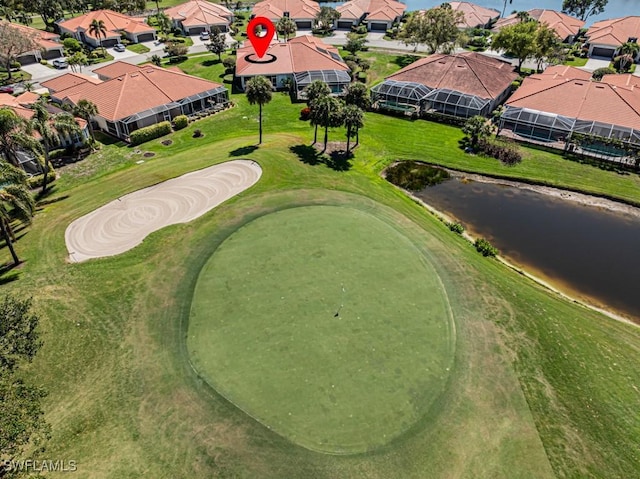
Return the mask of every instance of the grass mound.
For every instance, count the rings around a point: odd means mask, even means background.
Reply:
[[[436,270],[396,225],[356,208],[333,206],[309,206],[288,209],[258,218],[239,229],[220,246],[201,272],[194,296],[187,342],[193,364],[203,377],[227,398],[274,430],[306,448],[336,453],[365,452],[387,443],[413,426],[430,408],[443,391],[453,363],[454,341],[447,299]]]

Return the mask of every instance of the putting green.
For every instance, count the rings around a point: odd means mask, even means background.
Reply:
[[[247,413],[290,440],[310,449],[339,454],[357,453],[375,449],[406,432],[429,411],[446,386],[453,363],[454,331],[445,291],[433,266],[402,232],[402,217],[385,216],[345,206],[305,206],[271,213],[249,222],[228,237],[205,264],[195,288],[187,342],[191,360],[198,373],[215,389]]]

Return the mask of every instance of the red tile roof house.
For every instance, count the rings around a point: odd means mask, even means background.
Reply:
[[[629,16],[625,17],[607,20],[594,23],[587,32],[588,55],[611,58],[615,56],[621,45],[627,42],[633,42],[637,43],[640,36],[640,16]],[[636,57],[636,62],[640,60],[640,52]]]
[[[187,35],[196,35],[206,31],[211,32],[213,28],[218,28],[222,32],[226,32],[233,21],[233,13],[228,9],[221,5],[203,0],[192,0],[187,2],[164,10],[164,13],[173,21],[174,27],[179,28]]]
[[[394,0],[351,0],[337,7],[336,10],[340,13],[340,17],[336,25],[338,29],[350,29],[364,22],[366,24],[369,31],[385,31],[392,28],[393,24],[400,21],[406,9],[406,5]]]
[[[235,74],[239,81],[243,90],[247,80],[255,76],[260,75],[268,77],[275,89],[286,89],[288,80],[292,80],[297,99],[304,99],[304,88],[315,80],[322,80],[328,85],[334,94],[341,94],[351,80],[349,73],[349,69],[339,55],[336,47],[324,44],[320,39],[310,36],[302,36],[291,39],[285,43],[272,43],[263,58],[270,61],[256,61],[255,51],[251,45],[246,45],[237,51],[237,61]]]
[[[0,108],[10,108],[19,116],[26,120],[31,120],[35,113],[31,107],[41,96],[31,92],[26,92],[16,97],[5,93],[0,93]],[[86,121],[80,118],[76,118],[76,121],[81,130],[79,135],[58,134],[59,147],[76,146],[83,145],[89,137],[88,125]],[[32,154],[23,151],[18,153],[18,159],[22,168],[29,173],[34,174],[38,174],[42,173],[42,169],[38,161],[34,158]],[[58,114],[64,111],[52,105],[46,107],[50,114]],[[36,131],[35,136],[39,137]]]
[[[79,100],[86,99],[96,104],[99,112],[93,119],[99,128],[113,136],[128,140],[130,133],[140,128],[152,125],[165,120],[171,120],[181,114],[189,115],[228,104],[228,90],[220,84],[172,70],[160,68],[152,65],[138,66],[119,61],[93,71],[105,81],[78,74],[68,73],[41,84],[49,90],[52,100],[61,103],[77,104]]]
[[[320,11],[320,6],[315,0],[264,0],[255,4],[252,9],[252,18],[258,16],[265,17],[276,23],[281,17],[289,17],[295,22],[297,29],[311,29],[315,18]]]
[[[140,20],[126,15],[109,10],[98,10],[67,20],[59,22],[58,25],[61,33],[68,33],[78,40],[87,44],[93,47],[100,47],[100,40],[89,32],[90,26],[93,20],[103,21],[107,30],[106,37],[101,37],[103,47],[110,47],[120,42],[122,35],[134,43],[138,43],[148,41],[156,40],[156,30],[152,27]]]
[[[449,4],[453,10],[462,12],[464,16],[462,21],[458,25],[459,29],[478,28],[487,28],[496,20],[500,17],[500,13],[498,10],[482,7],[469,2],[449,2]]]
[[[63,57],[63,46],[59,41],[59,35],[52,33],[46,32],[24,25],[13,23],[9,25],[21,33],[34,39],[39,48],[35,50],[28,52],[18,56],[17,61],[24,65],[38,62],[43,59],[48,60]]]
[[[555,31],[561,41],[571,43],[573,42],[580,29],[584,27],[585,22],[576,18],[557,11],[544,9],[533,9],[527,11],[530,17],[538,22],[547,24],[547,26]],[[498,20],[493,26],[492,31],[497,32],[505,26],[517,24],[520,20],[515,13]]]
[[[410,64],[372,88],[371,95],[374,108],[403,112],[430,113],[466,118],[476,115],[488,115],[505,100],[511,91],[511,84],[518,76],[510,63],[473,52],[466,52],[458,54],[434,54]]]
[[[563,148],[571,132],[619,140],[640,149],[640,79],[631,75],[605,75],[601,82],[591,81],[589,73],[576,68],[563,66],[549,67],[543,74],[531,75],[524,80],[521,86],[506,103],[500,119],[500,131],[516,138],[546,143],[552,146]],[[601,154],[606,148],[599,148]]]

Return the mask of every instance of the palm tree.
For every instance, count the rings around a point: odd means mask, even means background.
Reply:
[[[313,102],[313,106],[311,112],[311,120],[313,124],[317,124],[325,128],[323,154],[326,150],[328,141],[328,131],[329,127],[336,127],[343,124],[342,109],[342,103],[336,98],[328,95],[320,97]]]
[[[171,30],[172,24],[172,20],[164,13],[158,13],[157,17],[156,18],[158,26],[160,29],[161,34],[163,35],[170,30]]]
[[[160,13],[159,4],[162,0],[155,0],[156,6],[156,18],[159,20]]]
[[[530,14],[526,11],[518,11],[516,14],[517,19],[521,22],[524,22],[531,21],[532,18],[531,18]]]
[[[327,84],[320,80],[316,80],[303,89],[306,96],[307,102],[308,107],[313,111],[313,104],[317,99],[321,97],[330,95],[331,91]],[[310,122],[315,126],[313,145],[317,142],[317,137],[318,123],[313,121],[313,115]]]
[[[106,38],[107,29],[103,20],[93,19],[89,27],[89,34],[95,36],[99,40],[99,44],[103,51],[103,55],[106,55],[106,52],[102,45],[102,38],[104,37]]]
[[[13,244],[15,240],[15,236],[11,227],[11,220],[16,219],[25,224],[29,224],[34,213],[35,209],[35,205],[27,185],[27,176],[23,171],[5,162],[0,162],[0,230],[13,259],[14,265],[18,265],[20,260],[15,251]]]
[[[48,183],[47,183],[49,167],[49,155],[51,147],[59,143],[59,135],[63,134],[67,134],[71,135],[80,133],[80,129],[74,117],[67,113],[61,113],[51,116],[43,103],[36,103],[34,106],[35,113],[31,121],[34,130],[40,134],[44,152],[43,178],[41,194],[46,193]]]
[[[259,105],[259,144],[262,144],[262,109],[263,105],[269,103],[272,98],[272,91],[273,87],[269,79],[263,76],[256,76],[247,81],[245,90],[248,102],[252,105],[257,104]]]
[[[369,109],[371,105],[371,100],[369,95],[367,91],[367,87],[361,82],[355,82],[349,84],[345,89],[343,99],[347,105],[354,105],[365,111]]]
[[[640,50],[640,45],[635,42],[627,42],[620,46],[618,53],[621,56],[620,61],[620,71],[623,72],[627,70],[627,65],[633,62],[638,54]]]
[[[92,142],[95,142],[95,135],[92,124],[92,117],[96,116],[99,112],[97,107],[94,103],[89,100],[85,99],[80,99],[73,110],[73,114],[87,121]]]
[[[507,1],[510,4],[512,4],[513,0],[504,0],[503,11],[502,9],[501,17],[505,17],[504,16],[506,9]]]
[[[0,152],[9,163],[17,167],[20,167],[19,153],[25,151],[35,153],[40,151],[41,145],[31,134],[31,124],[19,116],[11,108],[0,108]]]
[[[347,130],[347,144],[346,151],[348,156],[350,152],[350,141],[351,137],[356,136],[357,140],[356,145],[359,141],[359,129],[365,124],[363,123],[364,115],[362,109],[355,105],[346,105],[343,110],[344,124]]]
[[[289,17],[281,17],[278,21],[275,26],[277,31],[279,35],[283,35],[286,41],[288,39],[289,35],[294,34],[297,30],[295,22]]]

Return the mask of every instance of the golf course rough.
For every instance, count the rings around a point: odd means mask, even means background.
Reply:
[[[204,265],[194,291],[187,343],[190,359],[198,374],[232,403],[274,431],[308,449],[335,454],[352,454],[374,450],[399,437],[422,419],[445,389],[454,363],[455,331],[446,293],[438,275],[424,254],[403,233],[401,221],[349,206],[299,206],[267,214],[245,224],[227,238]]]

